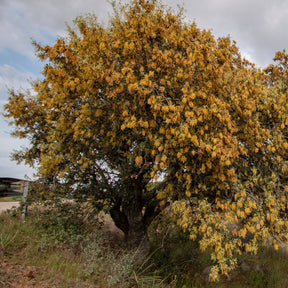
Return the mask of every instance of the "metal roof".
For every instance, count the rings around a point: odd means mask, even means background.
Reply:
[[[27,181],[28,180],[18,179],[20,178],[5,177],[0,177],[0,184],[1,182],[4,183],[11,183],[23,181]]]

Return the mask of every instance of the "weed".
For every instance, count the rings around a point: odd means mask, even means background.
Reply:
[[[145,287],[162,288],[167,286],[166,283],[167,278],[162,278],[162,277],[156,274],[149,273],[149,271],[153,271],[153,264],[149,264],[145,269],[140,269],[134,270],[130,278],[130,287],[145,288]],[[170,288],[175,287],[176,283],[176,281],[170,281],[169,286]]]
[[[12,232],[6,231],[2,231],[0,234],[0,249],[2,250],[4,249],[12,243],[16,237],[18,233],[18,231],[14,232],[13,230]]]
[[[269,280],[268,278],[269,276],[267,272],[264,272],[252,271],[249,276],[248,282],[250,287],[258,288],[262,288],[267,287]]]
[[[25,227],[21,226],[22,222],[16,217],[14,217],[14,209],[13,211],[11,210],[10,212],[6,212],[1,214],[0,217],[0,247],[3,253],[5,254],[11,252],[9,251],[13,251],[13,247],[17,246],[19,247],[23,247],[24,242],[25,244],[25,239],[21,239],[22,233],[25,229]]]
[[[201,269],[199,261],[200,254],[198,246],[196,242],[190,241],[188,236],[172,222],[169,216],[169,212],[166,211],[158,216],[149,228],[149,235],[151,235],[153,251],[152,256],[148,263],[151,265],[147,272],[152,273],[163,279],[160,287],[165,287],[164,284],[168,287],[184,287],[187,283],[191,284],[191,279],[195,273],[200,272]]]
[[[102,275],[105,275],[106,283],[111,287],[120,283],[124,283],[128,279],[132,273],[133,269],[133,253],[135,252],[125,250],[117,249],[119,250],[112,249],[108,241],[103,234],[99,233],[90,236],[85,242],[88,242],[83,249],[83,271],[85,276],[93,276],[93,274],[96,278],[100,271]]]

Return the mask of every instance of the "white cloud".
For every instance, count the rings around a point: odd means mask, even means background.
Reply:
[[[288,47],[288,36],[287,32],[288,20],[288,0],[233,0],[204,0],[198,1],[194,0],[188,1],[183,1],[165,0],[164,2],[175,6],[175,3],[183,3],[186,10],[185,15],[187,19],[195,20],[197,24],[200,28],[211,29],[214,35],[219,36],[225,36],[230,35],[232,39],[236,41],[238,46],[242,52],[245,51],[255,60],[257,65],[264,67],[271,63],[276,51],[282,50]]]
[[[22,72],[11,66],[6,64],[0,66],[0,100],[4,101],[7,97],[7,89],[24,90],[30,88],[30,81],[31,81],[37,77],[33,74],[29,72]]]
[[[100,21],[104,21],[107,17],[108,13],[112,11],[111,6],[107,1],[91,0],[60,0],[11,0],[7,1],[1,0],[0,3],[0,53],[2,48],[8,48],[18,52],[31,58],[35,58],[34,51],[30,41],[32,39],[45,44],[52,44],[50,42],[55,40],[57,36],[61,36],[65,35],[66,23],[70,24],[77,16],[89,13],[94,13],[98,15]]]
[[[179,4],[184,4],[185,14],[188,19],[195,20],[201,28],[212,29],[214,34],[217,36],[231,35],[232,39],[236,41],[241,50],[249,51],[253,51],[252,58],[263,66],[270,63],[276,51],[281,50],[288,47],[288,39],[286,28],[288,25],[288,2],[285,0],[232,0],[163,0],[163,3],[175,7]],[[33,49],[30,42],[31,37],[43,43],[49,43],[59,35],[65,34],[65,22],[70,23],[76,16],[91,12],[96,14],[101,22],[108,18],[108,13],[112,13],[112,9],[108,1],[98,0],[76,0],[72,1],[68,0],[0,0],[0,47],[7,47],[32,58],[35,57]]]
[[[9,137],[9,135],[5,128],[1,125],[3,129],[0,133],[0,144],[1,142],[0,149],[0,177],[13,177],[17,178],[24,179],[25,175],[26,175],[31,178],[35,172],[34,170],[27,166],[23,164],[17,165],[16,162],[12,161],[11,162],[10,155],[14,150],[18,150],[19,149],[23,146],[27,146],[29,144],[27,141],[19,140],[15,138]],[[2,120],[0,116],[0,121]]]
[[[24,165],[18,165],[10,160],[9,156],[4,156],[6,157],[0,156],[0,177],[10,177],[22,179],[25,179],[26,177],[27,176],[32,179],[35,172],[34,170]]]
[[[242,57],[246,59],[247,60],[252,63],[256,63],[257,64],[255,60],[251,54],[249,52],[245,51],[241,51],[241,53]]]
[[[14,88],[17,90],[22,90],[30,88],[29,80],[36,78],[32,73],[19,71],[13,67],[8,65],[2,65],[0,68],[0,177],[14,177],[23,179],[26,174],[30,177],[35,173],[32,169],[24,165],[16,165],[16,163],[10,160],[10,155],[13,151],[21,148],[21,146],[26,146],[30,143],[18,139],[10,137],[11,128],[8,124],[8,120],[3,117],[1,113],[3,112],[3,106],[7,101],[7,88]]]

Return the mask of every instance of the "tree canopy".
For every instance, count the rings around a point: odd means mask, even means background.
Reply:
[[[260,243],[270,239],[277,250],[277,241],[286,239],[288,226],[287,211],[287,156],[288,149],[287,56],[285,51],[276,53],[275,64],[262,70],[242,58],[235,42],[228,37],[215,39],[210,31],[203,30],[185,20],[181,11],[177,13],[155,1],[134,0],[129,4],[117,7],[107,26],[99,23],[94,15],[79,17],[74,21],[75,27],[68,27],[68,36],[64,39],[59,37],[53,46],[44,46],[35,42],[37,56],[45,63],[42,73],[44,77],[32,84],[36,95],[11,90],[9,101],[5,106],[6,117],[11,118],[15,128],[14,135],[29,139],[31,146],[13,155],[16,160],[37,167],[39,176],[50,181],[60,182],[63,187],[61,197],[72,196],[92,203],[108,205],[112,218],[133,246],[144,245],[148,250],[147,228],[156,215],[168,204],[172,204],[173,214],[178,223],[190,236],[193,240],[197,239],[202,250],[209,248],[215,264],[210,275],[212,280],[218,280],[219,274],[227,274],[236,264],[236,257],[244,251],[256,253]]]

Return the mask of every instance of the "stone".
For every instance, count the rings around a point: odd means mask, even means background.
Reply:
[[[251,267],[242,259],[240,259],[239,262],[239,266],[242,271],[246,272],[251,271]]]

